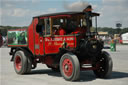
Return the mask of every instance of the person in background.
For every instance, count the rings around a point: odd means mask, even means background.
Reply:
[[[0,35],[0,48],[3,44],[3,40],[1,32]]]

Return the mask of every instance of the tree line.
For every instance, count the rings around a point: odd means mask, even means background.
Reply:
[[[103,27],[99,27],[97,28],[98,32],[100,31],[104,32],[108,32],[109,35],[120,34],[122,34],[128,32],[128,27],[126,28],[117,28]],[[6,36],[7,34],[7,30],[14,29],[18,29],[21,28],[19,29],[27,28],[29,27],[25,26],[21,27],[15,26],[0,26],[0,33],[2,36]]]
[[[109,35],[120,34],[127,33],[128,31],[128,27],[126,28],[115,28],[103,27],[98,27],[97,30],[99,31],[108,32]]]

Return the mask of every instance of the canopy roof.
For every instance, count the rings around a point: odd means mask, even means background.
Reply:
[[[60,15],[71,15],[80,14],[84,14],[84,12],[59,12],[61,13],[57,13],[45,14],[33,17],[34,18],[47,17]],[[92,13],[92,16],[99,16],[101,14],[97,13]]]

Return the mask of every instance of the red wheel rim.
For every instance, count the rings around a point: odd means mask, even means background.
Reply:
[[[72,75],[73,69],[73,65],[71,60],[67,58],[65,58],[62,64],[63,68],[63,71],[66,76],[70,77]]]
[[[22,65],[21,61],[21,57],[20,56],[16,56],[15,62],[15,66],[18,71],[21,69]]]

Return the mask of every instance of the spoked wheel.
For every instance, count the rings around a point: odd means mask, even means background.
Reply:
[[[14,56],[14,68],[16,73],[18,74],[22,74],[29,73],[31,70],[31,63],[32,65],[31,59],[26,57],[23,51],[17,51]]]
[[[110,77],[112,70],[113,64],[112,60],[110,56],[107,52],[103,51],[101,56],[97,58],[96,63],[96,65],[93,65],[98,69],[94,70],[94,73],[97,77],[102,78],[106,78]]]
[[[80,66],[79,61],[77,57],[78,56],[73,55],[75,54],[69,53],[67,53],[63,55],[60,61],[60,71],[61,73],[64,78],[65,79],[70,81],[74,81],[79,79],[80,71]]]

